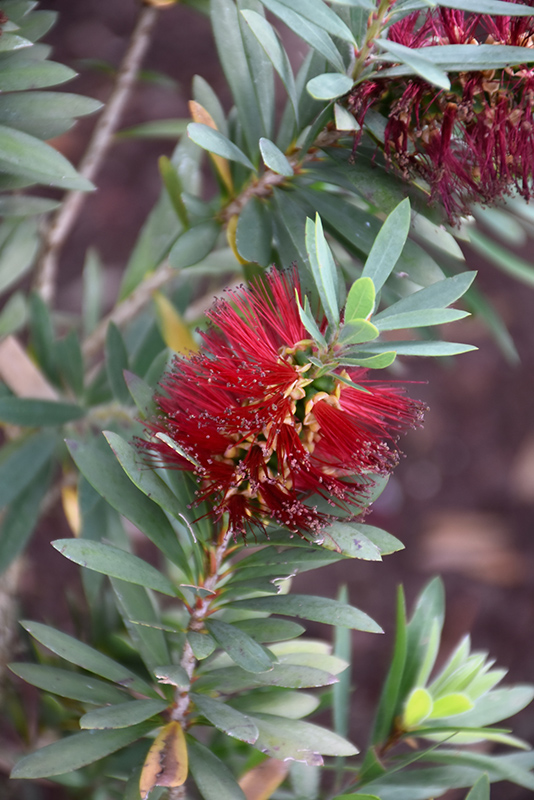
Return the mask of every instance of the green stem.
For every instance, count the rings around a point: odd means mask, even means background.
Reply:
[[[387,20],[387,13],[391,4],[391,0],[381,0],[376,11],[371,14],[369,18],[366,37],[363,45],[355,61],[352,73],[352,77],[355,83],[367,65],[367,61],[374,47],[374,43],[381,33]]]

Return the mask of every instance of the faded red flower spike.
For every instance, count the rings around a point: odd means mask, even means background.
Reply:
[[[534,67],[522,65],[498,70],[451,73],[451,90],[439,90],[417,77],[380,78],[380,70],[373,80],[359,86],[349,95],[348,105],[361,125],[370,108],[383,112],[387,118],[384,147],[386,160],[407,179],[423,178],[429,186],[433,198],[441,201],[450,220],[454,222],[459,216],[470,213],[471,204],[478,202],[490,204],[515,190],[528,201],[533,195],[534,167]],[[499,17],[470,14],[445,8],[428,11],[423,19],[418,11],[390,26],[389,39],[411,48],[441,45],[474,44],[508,45],[530,49],[534,46],[534,17]]]
[[[274,270],[268,272],[265,283],[257,281],[251,288],[228,292],[207,314],[213,325],[204,333],[201,351],[187,359],[176,356],[172,370],[164,376],[157,402],[162,413],[147,423],[148,440],[139,444],[152,452],[159,463],[195,472],[201,482],[196,502],[209,501],[216,519],[226,514],[235,537],[272,520],[298,534],[317,534],[323,525],[336,516],[336,505],[359,515],[369,502],[365,498],[375,476],[388,474],[399,460],[395,444],[399,434],[421,421],[423,405],[406,397],[399,388],[365,380],[365,370],[352,370],[347,377],[368,389],[364,392],[348,385],[333,375],[317,377],[318,369],[307,357],[321,355],[300,321],[295,295],[301,291],[296,270],[281,274]],[[326,499],[332,507],[331,515],[319,512],[313,502],[313,494]]]

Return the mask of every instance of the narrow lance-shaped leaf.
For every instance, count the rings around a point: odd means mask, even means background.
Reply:
[[[11,774],[12,778],[23,778],[32,779],[49,777],[78,769],[99,760],[112,753],[128,745],[150,732],[152,725],[146,722],[125,729],[106,731],[83,732],[60,740],[44,747],[37,751],[21,759],[15,766]]]
[[[390,53],[403,63],[407,64],[418,75],[428,82],[442,89],[450,89],[450,82],[446,73],[421,54],[421,51],[415,52],[413,48],[406,47],[396,42],[382,39],[377,39],[376,43],[379,47]]]
[[[329,247],[324,236],[322,224],[318,213],[314,222],[310,219],[306,219],[306,249],[311,270],[327,319],[332,326],[337,327],[339,323],[339,310],[337,302],[337,270]]]
[[[58,656],[88,671],[140,693],[154,696],[155,692],[153,688],[126,667],[88,645],[69,635],[41,623],[25,620],[20,623],[31,636]]]
[[[201,123],[189,123],[187,130],[189,138],[202,148],[210,152],[233,161],[240,163],[249,169],[254,170],[254,166],[248,158],[237,146],[221,133]]]
[[[131,553],[97,542],[82,540],[60,539],[52,543],[55,548],[67,558],[82,566],[121,580],[150,588],[171,596],[176,596],[177,592],[168,579],[161,573],[149,564]]]
[[[171,788],[179,787],[185,783],[188,773],[188,751],[183,730],[180,724],[176,721],[172,721],[163,727],[151,746],[145,760],[142,770],[139,785],[141,800],[145,800],[155,786],[163,786]]]
[[[274,659],[267,649],[258,643],[242,630],[219,620],[208,620],[207,625],[208,630],[217,642],[239,666],[250,672],[264,672],[272,669]]]
[[[250,744],[254,744],[258,738],[259,732],[254,722],[245,715],[228,705],[203,694],[196,693],[192,693],[191,697],[198,710],[217,728],[232,737]]]
[[[263,48],[280,78],[286,90],[294,111],[295,117],[298,125],[298,98],[292,68],[286,51],[275,30],[265,18],[253,10],[243,9],[241,13],[260,44]]]
[[[401,254],[407,239],[411,220],[410,204],[407,197],[391,212],[380,229],[366,261],[362,276],[372,278],[376,291],[380,290],[393,270]]]
[[[305,595],[287,595],[271,597],[253,598],[233,602],[233,608],[245,608],[251,610],[263,611],[288,616],[296,616],[306,619],[333,625],[342,626],[370,632],[381,633],[382,629],[366,614],[355,607],[327,598]]]
[[[167,701],[150,699],[148,700],[136,700],[97,709],[84,714],[80,719],[80,727],[84,729],[101,730],[127,728],[146,720],[165,710],[168,705]]]

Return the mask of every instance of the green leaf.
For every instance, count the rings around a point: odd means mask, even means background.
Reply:
[[[36,89],[56,85],[71,80],[76,77],[76,73],[65,65],[30,57],[30,53],[23,53],[21,58],[11,58],[0,61],[0,91],[6,92],[20,91],[30,89]],[[30,52],[35,55],[35,46]]]
[[[88,671],[119,684],[123,687],[139,693],[154,697],[156,693],[152,687],[127,668],[95,649],[71,636],[46,625],[36,622],[24,620],[20,623],[31,636],[58,656]]]
[[[66,670],[53,667],[34,664],[14,663],[9,665],[10,670],[23,680],[43,690],[63,697],[97,705],[124,702],[128,695],[104,681]]]
[[[445,324],[462,319],[469,315],[469,312],[453,309],[423,309],[425,310],[413,311],[397,314],[392,314],[377,322],[375,320],[377,327],[381,332],[386,331],[429,326]]]
[[[148,723],[143,723],[122,730],[82,732],[60,740],[44,747],[18,761],[11,773],[11,778],[21,778],[32,779],[48,777],[72,771],[92,763],[128,745],[150,732],[152,725]]]
[[[344,68],[342,57],[325,29],[314,20],[308,19],[310,10],[306,11],[307,3],[299,2],[299,10],[304,7],[304,15],[298,12],[293,4],[287,4],[281,0],[262,0],[263,5],[274,14],[296,34],[315,50],[326,58],[338,71],[342,72]],[[323,8],[326,12],[328,8],[322,4]],[[341,19],[337,18],[340,23]]]
[[[381,633],[382,629],[366,614],[355,607],[327,598],[305,595],[282,595],[272,597],[252,598],[234,602],[232,607],[274,613],[286,616],[297,616],[305,619],[337,626],[341,626],[369,632]]]
[[[291,640],[301,635],[305,632],[305,628],[297,623],[289,620],[270,618],[264,619],[258,618],[258,619],[235,621],[233,625],[243,631],[256,641],[261,643],[276,642],[287,640]]]
[[[378,38],[375,43],[381,48],[394,56],[395,59],[410,67],[413,72],[421,77],[426,81],[442,89],[449,90],[451,85],[448,77],[446,73],[429,60],[425,58],[421,50],[426,52],[426,48],[415,50],[393,41]]]
[[[373,317],[373,321],[377,324],[388,316],[415,311],[447,307],[464,295],[472,283],[477,273],[471,271],[437,282],[428,287],[415,292],[393,304]]]
[[[374,342],[366,343],[362,350],[361,355],[367,355],[377,352],[389,351],[394,346],[397,355],[411,356],[432,357],[442,357],[456,355],[477,350],[475,346],[453,342],[412,340],[408,341],[400,341],[396,340],[387,342]],[[352,351],[348,351],[347,355],[352,355]]]
[[[206,626],[209,632],[235,663],[243,669],[255,673],[268,671],[273,668],[273,658],[267,649],[258,643],[242,630],[219,620],[212,620],[207,621]]]
[[[399,693],[405,666],[407,649],[407,631],[405,601],[403,589],[399,586],[397,596],[396,631],[394,649],[391,663],[381,694],[374,721],[371,739],[372,745],[377,745],[386,741],[391,731],[396,711],[399,705]]]
[[[272,63],[265,51],[246,23],[245,19],[238,12],[237,21],[240,30],[245,52],[249,74],[252,80],[261,116],[262,130],[262,135],[272,138],[274,125],[275,109],[275,98],[274,75]],[[259,0],[237,0],[237,11],[252,9],[262,16],[265,13]],[[255,141],[250,153],[255,163],[259,143]],[[252,128],[249,119],[241,119],[242,127]]]
[[[5,513],[0,525],[0,573],[2,573],[24,549],[39,520],[41,511],[41,504],[49,489],[52,477],[51,464],[46,464],[36,475],[33,480],[15,499]]]
[[[160,549],[162,553],[180,568],[183,563],[183,552],[172,527],[163,511],[137,488],[124,472],[121,466],[110,451],[103,453],[95,444],[85,445],[75,441],[68,441],[68,446],[73,459],[88,482],[108,501],[110,505],[132,522]]]
[[[0,96],[0,119],[3,124],[41,139],[50,139],[62,133],[70,128],[74,122],[74,118],[94,113],[102,107],[102,103],[95,99],[75,94],[54,92],[29,91],[22,93],[9,93]]]
[[[338,679],[335,675],[320,669],[289,664],[275,664],[269,672],[257,673],[252,673],[238,667],[230,667],[214,669],[200,676],[194,687],[200,689],[222,691],[226,693],[241,692],[248,688],[255,688],[268,686],[289,688],[293,689],[310,688],[330,685],[336,683]]]
[[[2,195],[0,198],[0,216],[5,217],[22,217],[47,213],[56,209],[59,205],[58,201],[38,197],[28,196],[10,196]]]
[[[395,360],[397,354],[393,351],[386,351],[386,352],[373,356],[358,357],[350,358],[343,358],[338,362],[342,365],[353,366],[361,366],[370,369],[380,369],[389,367]]]
[[[242,10],[241,13],[278,74],[286,90],[294,111],[296,120],[298,120],[298,98],[292,68],[286,51],[276,31],[264,17],[251,10]]]
[[[324,536],[324,541],[322,546],[353,558],[372,561],[381,561],[381,553],[379,548],[362,532],[363,526],[357,526],[350,523],[336,522],[321,531],[321,536]]]
[[[56,342],[56,346],[57,360],[62,378],[64,382],[73,392],[78,397],[83,396],[84,386],[84,366],[79,337],[75,330],[71,330],[66,336]]]
[[[7,423],[32,427],[45,426],[56,426],[82,418],[86,413],[85,409],[73,404],[46,400],[39,400],[31,398],[13,397],[0,398],[0,420]]]
[[[177,593],[173,585],[162,573],[146,562],[134,555],[123,550],[102,543],[79,539],[60,539],[52,542],[53,547],[67,558],[84,567],[124,581],[137,584],[174,597]]]
[[[483,774],[479,779],[468,794],[465,800],[490,800],[490,786],[487,774]]]
[[[298,720],[289,720],[279,716],[264,714],[258,714],[252,717],[259,730],[259,737],[255,745],[257,749],[271,757],[287,760],[302,761],[310,765],[319,765],[324,762],[320,755],[335,756],[351,756],[357,754],[358,750],[347,740],[331,731],[316,725]]]
[[[419,596],[413,614],[407,627],[407,645],[405,666],[399,691],[399,700],[401,704],[415,686],[423,664],[426,662],[426,674],[430,673],[432,666],[427,657],[433,630],[437,627],[439,633],[443,624],[444,612],[444,592],[443,585],[440,579],[434,578],[426,586]],[[432,647],[433,653],[436,654],[435,642]]]
[[[163,632],[156,627],[160,622],[153,598],[149,595],[146,589],[135,584],[111,578],[111,583],[116,597],[117,605],[133,643],[149,670],[155,669],[157,665],[170,663],[171,659]],[[145,624],[133,624],[133,619],[138,623],[147,623]]]
[[[450,72],[459,71],[465,72],[492,69],[501,69],[510,66],[534,62],[534,56],[528,48],[504,45],[482,44],[451,44],[447,45],[434,45],[410,50],[414,57],[420,56],[431,62],[436,66]],[[399,76],[413,73],[416,69],[405,64],[380,71],[381,77]],[[392,55],[391,59],[397,60],[397,57]]]
[[[408,730],[417,728],[430,714],[432,710],[432,698],[430,694],[425,688],[420,687],[413,689],[406,702],[402,719],[403,726]]]
[[[191,681],[185,669],[179,665],[173,664],[168,666],[161,666],[155,667],[153,671],[158,680],[158,683],[172,685],[177,688],[185,690],[189,689]]]
[[[324,348],[327,348],[327,343],[323,335],[320,331],[317,323],[311,312],[307,294],[304,298],[304,309],[302,308],[297,291],[296,294],[296,300],[300,318],[302,323],[307,331],[320,346]]]
[[[306,248],[313,277],[328,321],[335,327],[339,324],[339,309],[337,301],[337,271],[332,254],[324,236],[323,229],[320,217],[316,214],[315,223],[310,219],[306,219]]]
[[[219,224],[212,220],[208,220],[190,228],[179,236],[169,252],[169,261],[172,267],[176,269],[184,269],[194,265],[201,261],[213,251],[221,229]]]
[[[295,13],[327,32],[331,35],[351,44],[356,44],[353,35],[351,31],[339,16],[334,13],[322,0],[279,0],[279,4],[284,6]],[[268,8],[268,3],[264,3]]]
[[[534,688],[530,685],[517,685],[510,687],[496,689],[477,699],[475,708],[460,715],[455,720],[455,724],[460,726],[477,727],[489,725],[497,723],[514,715],[527,706],[534,698]]]
[[[232,705],[242,711],[249,713],[266,713],[292,719],[299,719],[314,712],[319,705],[319,699],[313,695],[300,691],[293,691],[273,689],[268,691],[261,689],[232,699]]]
[[[503,0],[470,0],[439,0],[436,5],[442,7],[473,12],[479,14],[490,14],[498,16],[531,16],[530,6],[519,3],[503,2]]]
[[[217,155],[239,163],[248,168],[254,170],[254,166],[250,160],[237,146],[221,133],[201,123],[193,123],[188,124],[187,131],[189,138],[202,148]]]
[[[409,230],[411,217],[409,199],[406,198],[389,214],[382,226],[374,242],[364,267],[362,277],[372,278],[376,291],[380,290],[395,267],[405,245]]]
[[[476,229],[469,229],[469,236],[470,244],[476,252],[482,255],[502,271],[510,275],[525,284],[530,286],[534,286],[534,268],[531,263],[524,260],[516,255],[508,248],[504,248]]]
[[[225,117],[224,110],[218,97],[213,89],[204,78],[199,75],[194,75],[192,84],[193,99],[197,102],[209,113],[216,125],[217,129],[226,136],[228,136],[228,125]]]
[[[123,371],[129,367],[128,353],[121,333],[115,323],[110,322],[107,328],[105,349],[106,353],[106,370],[108,379],[114,398],[120,403],[127,406],[131,401],[129,392],[124,380]]]
[[[466,694],[459,692],[455,692],[440,697],[434,701],[432,710],[429,716],[430,719],[437,718],[445,718],[463,713],[469,711],[474,707],[474,703]]]
[[[109,431],[103,431],[104,435],[120,464],[134,485],[153,501],[174,516],[187,524],[187,519],[183,516],[181,503],[165,483],[154,470],[150,469],[143,463],[139,453],[129,444],[122,439],[119,435]],[[185,553],[182,551],[179,566],[187,577],[193,578]]]
[[[170,159],[165,156],[161,156],[158,162],[161,176],[168,195],[181,224],[185,231],[189,226],[189,222],[187,210],[183,198],[183,188],[177,171]]]
[[[86,255],[82,277],[83,281],[82,314],[83,332],[87,337],[95,329],[101,316],[102,306],[102,266],[97,253],[94,249],[89,249]]]
[[[194,703],[202,715],[214,725],[218,729],[230,736],[253,745],[258,738],[259,733],[257,728],[253,721],[243,714],[230,706],[226,704],[213,699],[209,696],[196,693],[191,693],[191,697]]]
[[[212,27],[220,62],[232,93],[249,153],[256,154],[259,138],[268,132],[264,129],[261,107],[261,101],[258,95],[243,38],[243,30],[240,23],[238,10],[233,0],[212,0],[210,8]]]
[[[239,216],[236,232],[236,245],[240,256],[249,262],[255,262],[266,268],[272,260],[272,224],[270,214],[265,203],[253,196],[245,205]]]
[[[293,167],[283,152],[271,141],[265,138],[261,138],[259,142],[261,152],[265,165],[275,173],[288,177],[292,177],[294,173]]]
[[[4,446],[0,451],[0,509],[11,502],[25,490],[52,456],[56,443],[56,436],[48,432],[30,435]]]
[[[355,319],[366,319],[371,315],[374,309],[376,298],[376,293],[373,281],[368,277],[364,277],[356,280],[352,285],[347,297],[344,313],[345,322],[350,322]]]
[[[17,331],[25,325],[27,321],[27,305],[25,295],[21,292],[16,292],[8,299],[0,313],[0,337],[2,338]]]
[[[334,729],[337,734],[343,737],[348,736],[350,711],[351,679],[351,671],[349,667],[341,673],[338,683],[333,685],[333,698],[332,705]],[[336,627],[334,638],[334,656],[342,660],[349,665],[351,661],[351,635],[349,629],[342,627]],[[339,588],[337,599],[341,602],[348,602],[348,596],[347,587],[344,585]]]
[[[207,748],[188,735],[187,741],[189,765],[193,778],[200,793],[205,800],[245,800],[245,795],[239,786],[226,765],[221,761]]]
[[[193,631],[189,631],[187,634],[187,639],[195,656],[199,660],[203,660],[213,653],[216,647],[216,641],[208,634],[203,634]]]
[[[345,345],[366,343],[376,339],[379,335],[379,330],[374,324],[364,319],[354,319],[342,325],[339,339],[341,344]]]
[[[353,84],[353,80],[344,73],[327,73],[315,77],[309,81],[306,88],[310,95],[318,100],[331,100],[347,94],[352,88]]]
[[[80,719],[80,728],[85,729],[99,729],[97,730],[128,728],[146,720],[165,710],[168,706],[168,702],[164,700],[148,699],[150,700],[136,700],[115,705],[108,706],[91,711],[83,715]]]
[[[120,130],[115,135],[116,138],[154,139],[167,139],[176,140],[185,132],[190,121],[189,119],[172,119],[154,120]]]
[[[0,251],[0,292],[4,292],[21,279],[33,265],[39,245],[39,239],[37,233],[37,225],[34,219],[18,222],[14,221],[7,222],[2,225],[2,234],[5,230],[10,231],[2,244]]]
[[[5,171],[23,175],[28,174],[32,177],[39,176],[40,182],[66,189],[86,191],[94,189],[93,183],[80,175],[72,166],[58,151],[34,137],[0,124],[0,163]]]
[[[124,376],[125,382],[138,410],[144,419],[149,417],[156,413],[157,407],[154,401],[154,390],[140,377],[129,371],[125,371]]]

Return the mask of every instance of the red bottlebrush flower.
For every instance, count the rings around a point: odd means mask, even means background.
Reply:
[[[450,74],[451,90],[439,90],[417,77],[380,78],[380,70],[370,82],[357,87],[349,97],[348,104],[361,126],[369,109],[382,110],[387,118],[384,147],[386,160],[407,179],[423,178],[429,186],[432,197],[442,202],[452,223],[461,215],[469,214],[471,205],[476,202],[490,204],[515,190],[527,200],[533,196],[534,174],[534,68],[522,65],[498,70]],[[391,40],[411,48],[455,44],[493,44],[532,48],[534,40],[534,17],[499,17],[469,14],[456,10],[441,8],[427,13],[421,22],[420,12],[409,15],[391,26],[389,36]]]
[[[348,376],[366,387],[367,392],[351,387],[333,375],[317,377],[318,369],[306,357],[321,355],[301,323],[294,291],[302,295],[296,270],[282,274],[272,269],[264,282],[258,281],[251,288],[228,292],[207,314],[213,325],[204,333],[202,350],[188,359],[176,356],[172,370],[164,376],[157,400],[161,413],[147,424],[148,441],[139,442],[163,465],[195,472],[201,482],[196,501],[209,500],[215,518],[227,514],[234,537],[258,526],[261,530],[270,519],[298,534],[316,533],[335,516],[336,505],[357,515],[366,507],[366,493],[376,476],[390,473],[399,458],[395,444],[399,434],[420,422],[423,405],[404,396],[402,389],[365,380],[365,370],[355,369]],[[331,504],[332,514],[320,513],[313,504],[313,495],[319,495]]]

